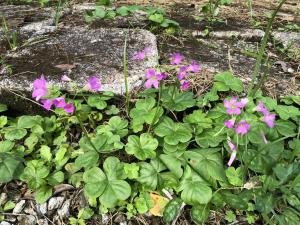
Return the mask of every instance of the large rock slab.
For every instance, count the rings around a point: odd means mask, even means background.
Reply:
[[[32,45],[6,54],[6,63],[12,66],[13,73],[9,74],[4,68],[0,68],[0,87],[2,94],[8,89],[23,92],[30,92],[32,88],[32,81],[43,74],[50,83],[60,87],[64,90],[71,91],[70,86],[61,82],[62,75],[66,74],[81,87],[85,85],[89,76],[96,75],[101,79],[103,91],[112,91],[118,94],[124,93],[125,89],[123,74],[123,54],[125,41],[127,38],[127,74],[130,90],[141,84],[146,70],[158,64],[158,56],[156,42],[156,37],[149,31],[137,29],[131,30],[131,29],[109,28],[91,29],[87,27],[75,27],[73,28],[64,28],[45,36],[44,40]],[[151,49],[151,57],[144,61],[137,61],[133,59],[134,52],[143,50],[146,46]],[[11,104],[0,97],[0,101]]]

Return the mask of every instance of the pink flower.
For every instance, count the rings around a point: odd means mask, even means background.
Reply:
[[[49,99],[42,99],[41,101],[43,105],[43,108],[49,111],[51,108],[53,104],[53,100]]]
[[[269,114],[268,110],[265,106],[263,102],[260,102],[258,106],[256,107],[256,111],[259,112],[263,113],[264,115]]]
[[[168,76],[167,74],[163,72],[164,73],[157,74],[157,79],[160,80],[166,79]]]
[[[71,81],[71,77],[70,79],[67,75],[63,75],[61,78],[62,81],[69,82]]]
[[[162,76],[155,73],[157,72],[152,68],[148,70],[147,70],[146,74],[146,78],[148,79],[145,84],[146,88],[148,89],[152,87],[152,86],[157,89],[159,85],[159,80],[163,79],[162,78]]]
[[[63,97],[59,97],[54,99],[53,100],[53,104],[54,104],[56,108],[63,108],[66,106],[65,99]]]
[[[183,91],[187,90],[188,88],[189,90],[190,85],[189,81],[185,80],[181,80],[181,84],[180,89]]]
[[[189,67],[189,71],[193,73],[197,73],[200,72],[201,68],[197,62],[196,61],[192,61],[191,65]]]
[[[89,76],[88,83],[88,88],[93,91],[99,91],[101,87],[101,84],[99,79],[95,76],[91,76],[90,78]]]
[[[236,146],[229,140],[227,140],[227,142],[232,152],[229,160],[227,164],[229,166],[231,166],[236,157],[237,151]]]
[[[248,98],[243,98],[240,100],[241,101],[237,103],[237,106],[240,108],[244,108],[249,101]]]
[[[181,68],[180,66],[179,72],[177,76],[179,80],[181,80],[185,78],[187,74],[188,67],[186,66],[182,66]]]
[[[184,58],[181,54],[177,53],[174,53],[170,55],[170,63],[173,65],[179,65],[182,61]]]
[[[72,114],[74,112],[75,108],[73,104],[71,103],[66,104],[64,107],[63,106],[65,112],[68,113]]]
[[[235,122],[235,118],[231,118],[233,119],[227,120],[225,121],[224,124],[227,128],[233,128]]]
[[[224,102],[224,107],[226,108],[226,112],[230,115],[239,115],[241,112],[239,105],[238,107],[237,97],[234,97],[229,100],[229,101],[225,99]]]
[[[148,56],[151,54],[151,49],[147,47],[142,51],[136,52],[135,51],[133,58],[135,60],[143,60]]]
[[[36,101],[40,100],[41,99],[48,94],[47,83],[47,82],[44,77],[43,74],[40,79],[38,79],[34,80],[33,84],[33,88],[32,97],[36,99]]]
[[[250,124],[248,124],[246,120],[241,120],[235,128],[236,133],[238,134],[245,135],[247,132],[248,134],[248,132],[250,128]]]
[[[269,126],[271,128],[273,128],[275,124],[274,122],[276,117],[276,114],[271,114],[267,113],[262,117],[262,121],[266,123],[268,127]]]

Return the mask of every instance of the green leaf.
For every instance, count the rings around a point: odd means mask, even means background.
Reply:
[[[235,209],[246,210],[247,210],[248,206],[247,202],[242,198],[238,195],[230,193],[230,192],[225,191],[221,193],[222,195],[222,197],[226,203],[227,204],[231,207]]]
[[[90,208],[83,208],[79,210],[78,214],[78,218],[81,219],[85,220],[89,219],[94,215],[94,211]]]
[[[128,16],[130,12],[128,7],[126,6],[122,6],[118,8],[117,9],[116,11],[118,15],[123,16]]]
[[[276,201],[274,197],[269,193],[267,194],[263,194],[256,197],[256,203],[255,205],[257,210],[262,213],[267,213],[271,212],[273,208],[275,205],[275,201]]]
[[[160,107],[155,107],[156,103],[155,99],[151,97],[147,97],[149,98],[142,99],[137,101],[135,107],[130,112],[130,117],[132,118],[131,125],[132,128],[134,132],[138,132],[142,130],[143,128],[143,124],[145,123],[149,125],[155,125],[163,114],[163,109]]]
[[[87,151],[89,152],[85,152],[85,153],[78,156],[75,161],[75,166],[78,168],[82,168],[82,167],[86,168],[90,168],[96,166],[98,162],[99,158],[99,154],[97,152],[93,151]]]
[[[26,129],[17,128],[11,127],[5,129],[5,133],[4,137],[9,140],[13,141],[14,140],[19,140],[26,136],[27,132]]]
[[[161,24],[159,23],[162,23],[164,19],[164,16],[161,14],[157,13],[150,15],[148,19],[151,21]]]
[[[139,168],[140,168],[138,164],[134,163],[125,163],[124,165],[124,169],[126,176],[130,179],[134,179],[138,178],[139,174]]]
[[[3,128],[7,123],[7,117],[5,116],[0,116],[0,128]]]
[[[211,188],[206,185],[206,183],[199,181],[189,181],[184,184],[182,194],[181,192],[181,197],[184,202],[191,205],[207,204],[211,200],[212,196],[212,192]]]
[[[188,142],[192,137],[192,131],[188,124],[180,123],[174,123],[172,119],[168,117],[164,117],[163,121],[156,127],[154,131],[156,135],[160,137],[164,137],[164,140],[167,144],[172,145],[177,145],[180,141],[181,143]]]
[[[90,141],[86,136],[84,136],[80,139],[79,144],[80,148],[86,151],[96,151],[102,153],[100,152],[105,152],[105,147],[104,149],[106,142],[107,144],[107,138],[105,135],[101,134],[98,134],[93,137],[90,137]]]
[[[226,180],[223,163],[223,161],[219,153],[207,151],[200,150],[196,151],[187,151],[183,154],[186,160],[189,164],[196,172],[200,174],[200,176],[207,180],[217,180],[225,182]]]
[[[5,141],[0,141],[0,153],[3,152],[8,152],[12,150],[14,146],[15,143],[11,141],[7,140],[3,140]]]
[[[285,136],[290,136],[294,134],[295,136],[295,131],[297,127],[293,122],[289,121],[281,120],[277,120],[275,125],[275,129],[282,135]]]
[[[41,204],[47,201],[52,195],[52,188],[48,186],[43,186],[38,189],[37,190],[35,193],[35,198],[37,203],[40,204]]]
[[[205,128],[212,128],[212,120],[209,118],[207,118],[206,114],[203,113],[202,110],[194,110],[193,113],[188,115],[183,119],[185,123],[189,123],[193,125],[194,126],[196,130],[196,134],[200,134]]]
[[[209,210],[209,205],[195,205],[197,206],[193,206],[191,213],[191,218],[196,224],[201,225],[207,221],[209,214],[210,208]]]
[[[8,110],[7,106],[3,104],[0,103],[0,112],[3,112]]]
[[[197,144],[201,147],[204,148],[215,147],[219,146],[222,141],[226,139],[226,138],[224,135],[220,134],[216,136],[217,135],[215,135],[217,131],[209,129],[210,130],[205,130],[203,133],[196,135],[195,139]]]
[[[164,154],[161,154],[159,157],[169,170],[178,178],[180,178],[183,174],[182,164],[180,160],[173,156]]]
[[[39,116],[23,116],[19,117],[17,126],[19,127],[17,128],[28,128],[26,129],[34,127],[36,125],[40,125],[42,121],[42,118]]]
[[[87,102],[89,106],[94,107],[100,110],[102,110],[106,108],[107,106],[107,104],[105,100],[103,100],[103,97],[99,95],[91,95],[93,96],[89,96]],[[96,6],[96,10],[95,12],[97,11],[97,7]]]
[[[165,165],[158,159],[154,159],[149,162],[151,163],[146,163],[144,162],[140,163],[140,174],[138,179],[136,180],[139,182],[147,186],[152,190],[156,190],[157,186],[161,185],[163,181],[160,172],[161,172],[166,169]]]
[[[105,18],[106,14],[106,12],[103,7],[97,6],[96,5],[95,10],[93,13],[94,17],[102,19]]]
[[[223,72],[218,74],[214,77],[216,88],[220,88],[221,89],[217,91],[227,91],[226,89],[228,88],[232,90],[238,92],[242,92],[243,90],[243,85],[241,80],[233,76],[233,75],[231,72],[227,71],[228,72]],[[225,88],[226,86],[227,88]]]
[[[83,177],[83,181],[86,183],[84,189],[86,195],[90,198],[96,198],[100,196],[104,191],[106,187],[106,183],[105,183],[107,179],[104,173],[101,169],[97,167],[94,167],[84,172]]]
[[[243,184],[243,177],[244,175],[242,170],[241,167],[240,167],[236,169],[233,167],[229,167],[226,171],[226,175],[228,179],[229,183],[235,186],[242,186]]]
[[[174,86],[173,88],[169,88],[163,89],[162,93],[161,94],[161,100],[165,108],[172,111],[184,111],[185,109],[193,107],[196,103],[196,98],[195,100],[192,92],[179,92],[178,88],[177,88]]]
[[[28,150],[32,150],[36,144],[37,144],[39,140],[37,135],[33,134],[30,135],[30,136],[25,139],[24,144],[26,146],[30,149]]]
[[[23,170],[23,165],[21,159],[18,158],[6,153],[0,153],[0,183],[5,183],[10,181],[18,176]]]
[[[48,146],[44,145],[42,145],[40,149],[39,149],[41,157],[47,161],[50,162],[52,158],[51,150]]]
[[[50,175],[47,179],[48,183],[52,186],[55,186],[62,183],[64,180],[64,173],[61,171],[59,171],[55,173]]]
[[[176,217],[179,212],[180,208],[182,204],[182,200],[179,198],[175,198],[168,202],[168,203],[165,208],[163,212],[163,218],[166,223],[169,223],[173,221]]]
[[[299,116],[300,116],[300,110],[297,108],[293,106],[278,105],[275,109],[276,111],[279,115],[281,119],[286,120],[287,120],[292,117]]]
[[[121,138],[127,135],[128,131],[127,127],[128,125],[128,121],[126,120],[121,119],[119,116],[115,116],[111,117],[107,125],[101,125],[96,128],[97,133],[100,134],[108,134],[109,136],[116,135],[120,136]]]
[[[144,133],[139,137],[135,135],[132,135],[128,137],[128,142],[126,145],[125,149],[128,154],[132,154],[137,158],[140,160],[144,160],[150,158],[155,158],[156,154],[156,152],[155,151],[158,146],[158,141],[149,134],[148,133]]]
[[[3,208],[4,211],[7,212],[5,211],[9,211],[13,209],[14,209],[16,204],[12,201],[7,201],[9,202],[6,202]]]

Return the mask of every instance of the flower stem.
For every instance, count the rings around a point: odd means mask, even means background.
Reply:
[[[123,73],[125,86],[126,102],[126,112],[128,116],[129,113],[129,105],[130,99],[128,87],[127,72],[127,60],[126,56],[127,48],[127,35],[126,33],[125,39],[123,53]]]

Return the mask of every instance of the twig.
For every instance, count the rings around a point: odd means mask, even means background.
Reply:
[[[162,191],[166,196],[169,200],[172,200],[173,198],[170,192],[164,188],[163,187]]]
[[[172,222],[172,225],[176,225],[176,223],[181,214],[183,210],[186,205],[184,202],[181,204],[181,206],[175,218]]]

